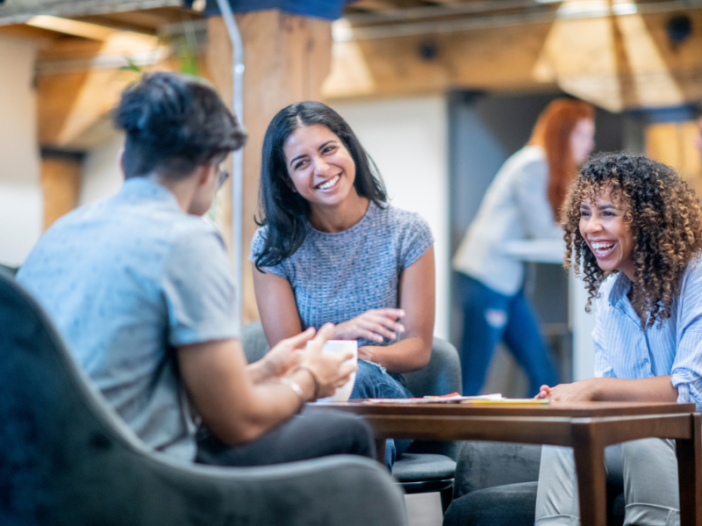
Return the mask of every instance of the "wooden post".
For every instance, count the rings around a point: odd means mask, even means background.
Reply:
[[[243,283],[238,285],[239,293],[243,294],[243,324],[259,318],[254,293],[251,265],[248,261],[250,242],[257,227],[253,218],[258,215],[258,196],[262,147],[265,131],[270,121],[279,110],[293,102],[320,99],[322,85],[329,72],[331,57],[331,24],[327,21],[282,13],[278,10],[268,10],[235,16],[243,40],[245,57],[243,122],[248,132],[248,140],[244,150],[243,195],[243,210],[233,211],[243,220]],[[230,40],[221,16],[209,19],[208,34],[207,69],[220,94],[231,108],[232,102],[232,52]],[[220,192],[219,201],[220,211],[218,221],[227,242],[231,243],[232,198],[230,182]]]
[[[77,206],[81,184],[82,158],[79,154],[52,154],[42,153],[41,183],[44,200],[44,211],[43,230],[47,229],[59,218],[72,210]]]
[[[646,156],[673,167],[679,174],[683,178],[691,184],[699,197],[702,197],[702,165],[699,152],[695,146],[695,141],[699,131],[696,121],[685,121],[681,122],[648,124],[645,131],[645,140]]]

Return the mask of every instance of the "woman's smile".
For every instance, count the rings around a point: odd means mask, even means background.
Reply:
[[[315,188],[322,190],[327,190],[331,189],[337,185],[341,178],[341,174],[340,176],[339,174],[317,185],[316,186]]]
[[[588,240],[594,254],[596,258],[600,259],[604,259],[612,254],[617,244],[616,242],[608,241],[600,241]]]

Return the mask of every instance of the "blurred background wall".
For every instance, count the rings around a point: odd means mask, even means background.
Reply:
[[[0,262],[12,266],[20,265],[42,232],[43,203],[40,176],[39,148],[37,144],[36,103],[33,85],[36,44],[31,41],[0,36],[0,64],[3,72],[0,86]]]

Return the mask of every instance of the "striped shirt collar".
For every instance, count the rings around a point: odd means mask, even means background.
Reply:
[[[614,307],[622,301],[628,302],[628,298],[627,295],[631,286],[631,282],[623,272],[619,272],[614,275],[610,275],[605,279],[612,279],[614,282],[610,291],[608,299],[610,305]]]
[[[636,325],[640,326],[641,321],[638,315],[635,311],[628,297],[628,293],[632,283],[623,271],[616,274],[608,276],[608,280],[613,278],[614,282],[609,292],[608,301],[611,307],[615,308],[631,319]]]

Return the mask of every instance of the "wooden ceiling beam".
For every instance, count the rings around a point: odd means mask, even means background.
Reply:
[[[96,23],[122,30],[129,31],[135,31],[155,35],[160,27],[169,24],[201,19],[200,14],[194,10],[171,8],[158,8],[138,11],[131,11],[112,13],[105,15],[80,17],[80,20]]]
[[[613,111],[629,108],[674,105],[702,99],[702,33],[693,33],[684,43],[674,46],[669,43],[666,31],[669,12],[593,19],[525,24],[509,27],[477,29],[448,33],[334,42],[332,73],[325,84],[323,93],[327,99],[405,95],[424,93],[440,93],[454,88],[505,91],[550,89],[555,85]],[[702,9],[688,10],[693,27],[702,27]]]
[[[102,42],[106,40],[116,32],[115,30],[101,25],[64,18],[45,15],[37,15],[29,19],[26,23],[26,25],[43,29],[71,36],[83,38]]]
[[[341,42],[334,42],[332,71],[324,86],[323,95],[329,99],[402,95],[429,93],[441,93],[453,88],[488,89],[533,89],[537,83],[531,74],[550,28],[549,24],[535,25],[440,34]],[[432,45],[435,52],[434,58],[422,58],[421,45]]]
[[[104,42],[87,41],[79,39],[59,39],[38,53],[37,100],[39,120],[39,141],[42,146],[65,148],[85,147],[90,145],[90,139],[97,135],[87,133],[101,121],[114,105],[123,89],[137,78],[134,72],[119,70],[120,66],[125,64],[124,57],[136,57],[146,54],[152,54],[160,49],[156,37],[127,32],[116,32]],[[143,68],[147,70],[154,68],[170,70],[172,65],[163,61],[168,58],[166,53],[153,55],[159,62]],[[107,59],[107,66],[99,67],[94,66],[102,59]]]
[[[114,30],[136,32],[151,35],[156,35],[157,30],[152,24],[139,24],[132,21],[126,21],[118,17],[108,16],[100,16],[95,16],[76,18],[79,20],[97,24],[114,29]]]
[[[47,40],[45,41],[53,40],[59,37],[59,36],[56,32],[41,28],[29,26],[22,24],[11,24],[9,25],[0,26],[0,35],[16,38],[21,38],[37,40]]]
[[[356,0],[346,5],[345,11],[348,13],[368,12],[389,10],[427,5],[426,3],[414,0],[409,1],[405,0]]]

